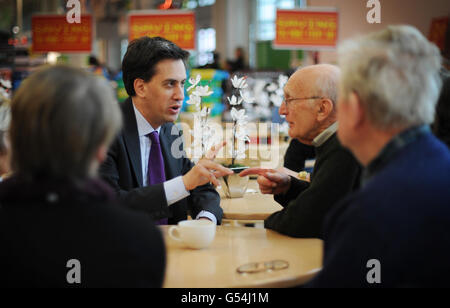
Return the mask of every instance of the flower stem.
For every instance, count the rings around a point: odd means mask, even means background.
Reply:
[[[237,155],[236,150],[236,127],[237,121],[233,121],[233,126],[232,143],[232,167],[235,163],[235,160]]]

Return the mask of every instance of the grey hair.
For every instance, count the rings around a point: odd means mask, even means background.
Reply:
[[[46,176],[61,178],[84,178],[92,175],[91,165],[97,150],[103,145],[108,145],[121,127],[122,120],[120,110],[112,90],[105,80],[77,69],[64,66],[53,66],[41,70],[28,77],[20,87],[13,99],[11,106],[10,138],[12,154],[12,166],[13,172],[33,177]]]
[[[335,106],[338,98],[338,89],[340,74],[339,68],[333,65],[325,64],[327,65],[322,65],[327,68],[322,73],[317,76],[315,89],[316,89],[317,96],[323,97],[331,99]]]
[[[432,123],[434,119],[435,107],[439,95],[441,84],[439,73],[441,58],[438,48],[427,40],[418,30],[410,26],[389,26],[385,30],[367,35],[357,39],[347,41],[338,49],[339,63],[342,71],[341,86],[342,95],[346,97],[352,92],[356,93],[359,97],[371,122],[381,129],[396,128],[405,128],[418,125]]]

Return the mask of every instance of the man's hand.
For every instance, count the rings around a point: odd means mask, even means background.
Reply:
[[[185,186],[188,191],[192,190],[199,186],[209,183],[213,184],[215,186],[220,186],[219,182],[217,178],[227,175],[233,174],[233,171],[218,164],[208,159],[202,159],[182,178]]]
[[[206,159],[213,160],[214,160],[219,152],[227,143],[225,140],[222,144],[215,145],[211,147],[211,148],[207,153],[205,156],[206,156]]]
[[[223,144],[216,145],[211,148],[206,155],[206,158],[202,159],[182,178],[186,189],[189,191],[194,189],[199,186],[209,183],[213,184],[215,187],[220,185],[217,178],[227,175],[233,174],[233,171],[218,164],[213,161],[218,153],[226,144],[226,142],[221,143]]]
[[[258,175],[257,182],[258,182],[261,193],[266,194],[273,194],[275,195],[284,193],[288,191],[290,187],[291,183],[291,179],[288,175],[273,169],[254,168],[250,168],[243,171],[239,174],[241,177],[249,175]]]

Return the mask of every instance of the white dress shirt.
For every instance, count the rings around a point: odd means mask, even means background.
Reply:
[[[140,144],[142,173],[143,177],[143,186],[148,186],[148,164],[151,147],[151,141],[148,135],[156,130],[159,135],[161,127],[154,129],[135,106],[133,102],[133,106],[136,118]],[[163,183],[166,199],[169,206],[189,196],[190,194],[186,189],[181,175],[175,178],[167,181]],[[197,215],[196,219],[202,218],[207,218],[211,220],[215,223],[218,223],[215,215],[207,211],[202,211]]]

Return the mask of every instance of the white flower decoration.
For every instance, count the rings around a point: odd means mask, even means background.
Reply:
[[[269,94],[268,96],[267,92],[260,92],[256,99],[257,99],[258,105],[262,107],[269,107],[270,101]]]
[[[244,77],[238,78],[236,75],[231,79],[233,87],[237,89],[244,89],[248,87],[248,84],[246,82],[246,78]]]
[[[239,123],[242,123],[246,121],[247,120],[247,116],[245,114],[245,109],[242,109],[238,111],[237,109],[233,107],[231,111],[231,116],[234,122],[235,121]]]
[[[255,95],[256,97],[259,93],[264,92],[264,89],[266,85],[266,81],[264,80],[256,80],[253,91],[254,90]]]
[[[284,75],[280,75],[278,79],[278,84],[280,88],[284,88],[284,87],[288,81],[288,77]]]
[[[238,130],[237,130],[235,135],[237,139],[238,139],[245,142],[246,141],[250,142],[249,136],[248,135],[246,129],[240,129]]]
[[[211,91],[209,91],[209,86],[197,86],[195,90],[192,94],[201,97],[208,96],[214,93]]]
[[[211,113],[211,109],[208,107],[204,107],[201,111],[200,115],[202,116],[200,117],[205,117]]]
[[[274,83],[272,83],[267,87],[267,91],[270,92],[276,92],[274,91],[278,90],[278,85]]]
[[[240,94],[242,98],[247,104],[251,104],[255,103],[255,99],[251,94],[249,91],[240,91]]]
[[[201,76],[197,74],[196,79],[191,78],[190,77],[189,82],[191,85],[187,90],[189,93],[189,91],[197,86],[201,80]]]
[[[185,103],[192,105],[197,105],[201,104],[201,97],[196,95],[191,95],[190,97],[189,95],[189,100]]]
[[[281,97],[284,97],[284,90],[282,88],[278,89],[275,93],[277,95]]]
[[[241,104],[243,100],[242,98],[238,99],[234,94],[231,98],[231,100],[229,97],[227,98],[230,104],[230,105],[235,106],[235,105],[239,105]]]
[[[272,102],[276,107],[280,107],[283,101],[283,97],[276,94],[271,94],[270,97],[270,99]]]
[[[12,87],[11,81],[10,80],[6,80],[0,79],[0,84],[4,87],[8,89],[11,89]]]

